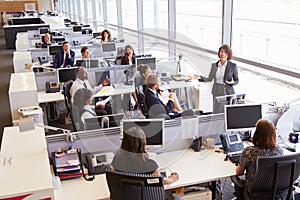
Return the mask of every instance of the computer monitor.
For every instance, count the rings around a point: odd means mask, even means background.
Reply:
[[[45,35],[43,34],[49,33],[49,28],[39,28],[39,31],[40,35]]]
[[[57,70],[57,74],[58,82],[62,85],[66,82],[70,80],[71,80],[75,81],[77,76],[76,71],[76,67],[72,67],[70,68],[58,68]]]
[[[93,34],[93,38],[100,38],[101,36],[101,32],[94,32]]]
[[[82,30],[82,26],[73,26],[73,32],[81,32]]]
[[[102,43],[102,51],[105,52],[115,52],[116,50],[116,43],[112,42],[105,42],[107,43]]]
[[[92,29],[88,28],[84,28],[83,30],[82,28],[82,34],[92,34]]]
[[[84,119],[84,130],[93,130],[97,129],[106,128],[119,127],[120,125],[121,120],[124,119],[124,113],[120,113],[116,114],[106,115],[90,118],[88,118]]]
[[[147,148],[156,147],[162,147],[164,143],[164,120],[162,119],[128,119],[121,121],[120,129],[121,138],[121,140],[126,133],[126,131],[132,127],[137,127],[141,128],[144,132],[146,137],[146,144]]]
[[[62,50],[62,46],[60,45],[50,45],[52,46],[48,46],[48,49],[49,55],[55,56],[58,51]]]
[[[226,132],[233,131],[249,131],[247,130],[255,129],[256,122],[260,119],[262,118],[262,105],[260,104],[235,104],[233,105],[225,105],[224,108],[224,114],[225,128]]]
[[[102,83],[107,77],[110,78],[110,71],[102,71],[100,72],[96,71],[95,74],[96,85],[98,85],[102,84]]]
[[[156,58],[154,57],[143,57],[141,58],[136,58],[136,66],[137,66],[141,64],[147,64],[149,66],[152,71],[156,71],[157,70],[156,63]]]
[[[79,66],[81,66],[87,68],[95,68],[99,67],[99,63],[98,60],[93,60],[90,59],[86,60],[76,60],[76,64],[74,65]]]

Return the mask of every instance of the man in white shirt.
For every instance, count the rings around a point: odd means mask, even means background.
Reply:
[[[89,82],[88,79],[88,74],[85,68],[83,67],[78,67],[77,72],[77,77],[72,86],[70,90],[71,97],[72,97],[71,101],[73,102],[73,97],[77,90],[83,88],[89,89],[92,93],[93,95],[99,92],[103,87],[104,86],[109,85],[110,80],[108,79],[110,78],[106,78],[101,82],[103,83],[93,88]],[[111,105],[108,103],[104,104],[96,104],[95,110],[97,114],[98,115],[102,115],[111,114],[112,112]]]

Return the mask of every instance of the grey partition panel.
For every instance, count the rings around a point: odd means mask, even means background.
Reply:
[[[57,82],[58,80],[57,81],[57,76],[55,71],[50,72],[50,71],[46,72],[39,72],[35,73],[35,76],[37,88],[38,91],[45,91],[45,83],[48,82]]]

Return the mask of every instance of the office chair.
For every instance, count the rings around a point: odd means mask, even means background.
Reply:
[[[138,107],[141,111],[143,115],[147,118],[149,118],[149,111],[145,101],[145,96],[143,91],[143,87],[141,85],[137,86],[139,85],[136,85],[136,92],[138,103]]]
[[[285,155],[280,156],[258,157],[256,163],[257,168],[250,193],[242,191],[245,189],[245,181],[240,179],[238,176],[232,176],[231,179],[235,186],[237,199],[240,200],[247,199],[256,200],[265,199],[263,200],[286,199],[288,200],[293,199],[293,184],[298,177],[300,173],[300,153],[295,154]]]
[[[71,97],[70,90],[72,86],[73,82],[73,80],[70,80],[66,82],[63,86],[63,91],[64,99],[68,113],[68,114],[70,113],[71,101]]]
[[[165,194],[163,182],[163,176],[155,176],[147,174],[139,174],[123,172],[120,172],[108,170],[106,173],[106,178],[111,197],[112,200],[165,200]]]
[[[70,115],[72,120],[72,124],[74,131],[75,132],[79,131],[83,131],[84,129],[84,125],[82,121],[81,122],[81,117],[79,109],[79,107],[73,104],[71,104],[70,111]]]
[[[115,61],[116,66],[117,65],[121,65],[122,57],[124,56],[120,55],[117,55]]]

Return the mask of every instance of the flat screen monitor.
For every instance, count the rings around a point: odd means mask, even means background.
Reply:
[[[82,30],[82,26],[73,26],[73,32],[81,32]]]
[[[106,128],[119,127],[120,125],[121,120],[124,118],[124,113],[117,113],[119,114],[106,115],[90,118],[88,118],[84,119],[84,129],[87,130],[93,130],[97,129]]]
[[[115,52],[116,50],[116,44],[113,42],[105,42],[107,43],[102,43],[102,51],[105,52]]]
[[[110,78],[110,71],[103,71],[99,72],[95,72],[95,76],[96,84],[97,85],[103,84],[102,83],[107,77]]]
[[[62,50],[62,46],[60,45],[52,45],[47,47],[50,49],[48,49],[49,53],[49,55],[55,56],[58,51]]]
[[[149,66],[152,71],[156,71],[157,70],[156,63],[156,58],[154,57],[143,57],[141,58],[136,58],[136,66],[137,66],[141,64],[147,64]]]
[[[62,44],[65,40],[66,40],[64,36],[53,36],[52,39],[54,43]]]
[[[84,28],[83,30],[82,28],[82,34],[92,34],[92,29],[88,28]]]
[[[94,32],[93,34],[93,38],[100,38],[101,36],[101,32]]]
[[[76,60],[76,64],[74,65],[79,66],[81,66],[87,68],[95,68],[99,67],[99,63],[98,60],[93,60],[90,59],[86,60]]]
[[[262,118],[262,105],[260,104],[236,104],[232,105],[226,105],[224,106],[224,110],[225,130],[229,132],[230,131],[245,131],[249,130],[254,129],[257,121]]]
[[[155,147],[162,147],[164,143],[164,120],[162,119],[135,119],[131,120],[127,119],[129,120],[123,120],[121,123],[120,128],[121,140],[131,126],[132,127],[137,127],[141,128],[144,132],[146,137],[146,145],[148,148]]]
[[[39,31],[40,35],[45,35],[43,34],[49,33],[49,29],[47,28],[39,28]]]
[[[63,84],[68,81],[71,80],[75,81],[76,79],[76,67],[72,67],[70,68],[58,68],[57,71],[58,82],[61,84]]]

